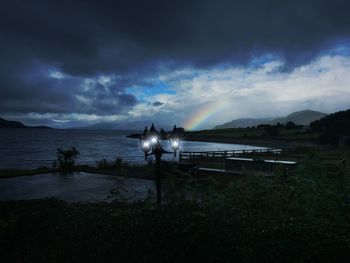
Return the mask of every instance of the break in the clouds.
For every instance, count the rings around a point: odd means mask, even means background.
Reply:
[[[207,1],[3,1],[0,13],[0,116],[21,120],[29,124],[47,124],[59,127],[83,126],[99,122],[119,122],[147,120],[157,120],[161,123],[173,122],[193,128],[204,128],[239,117],[261,117],[282,115],[297,110],[308,108],[328,112],[349,107],[349,78],[350,17],[347,13],[350,7],[348,1],[325,0],[303,1]]]
[[[283,116],[297,110],[304,109],[312,109],[327,112],[331,112],[350,107],[350,57],[342,52],[335,55],[333,50],[332,55],[325,55],[287,72],[279,70],[286,63],[276,58],[271,58],[258,66],[253,63],[245,67],[241,67],[229,65],[223,65],[209,69],[198,70],[191,67],[175,71],[169,71],[157,77],[168,84],[173,93],[154,94],[147,99],[163,101],[164,105],[161,111],[155,112],[144,103],[136,105],[131,112],[135,116],[153,115],[157,114],[158,119],[166,120],[170,118],[177,120],[187,128],[193,129],[210,127],[236,118],[253,117]]]

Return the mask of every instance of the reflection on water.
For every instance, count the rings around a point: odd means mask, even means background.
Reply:
[[[144,162],[144,157],[139,145],[138,139],[125,138],[129,131],[102,131],[80,130],[20,129],[0,129],[0,168],[36,168],[40,166],[51,166],[56,157],[56,148],[67,148],[74,145],[80,152],[77,161],[78,164],[94,164],[99,160],[105,158],[109,160],[114,160],[118,155],[128,162]],[[191,142],[183,141],[180,147],[182,151],[200,151],[240,149],[259,148],[254,146],[238,145],[217,143],[197,142]],[[169,143],[166,140],[163,144],[165,149],[170,151]],[[163,158],[172,158],[169,154]]]
[[[154,182],[150,180],[135,178],[126,178],[117,176],[83,173],[76,173],[64,175],[43,174],[30,176],[23,176],[11,178],[5,178],[0,180],[0,200],[13,200],[38,199],[54,197],[67,201],[107,201],[112,189],[119,189],[121,180],[123,188],[129,191],[121,191],[121,197],[134,200],[147,198],[149,191],[154,191]]]

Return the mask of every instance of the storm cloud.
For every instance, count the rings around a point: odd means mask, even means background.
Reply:
[[[116,114],[126,116],[142,102],[136,93],[127,91],[133,87],[153,87],[158,85],[156,79],[164,73],[189,68],[200,71],[226,64],[239,67],[247,67],[256,59],[265,58],[266,53],[282,62],[276,70],[282,72],[291,72],[296,68],[309,63],[321,56],[324,51],[348,43],[350,35],[349,2],[337,0],[285,1],[270,0],[224,1],[195,0],[191,1],[39,1],[3,1],[0,11],[0,54],[1,58],[0,73],[0,115],[35,113],[43,114],[47,113],[66,114],[72,113],[104,116]]]

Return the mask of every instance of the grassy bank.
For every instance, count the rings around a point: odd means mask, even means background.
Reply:
[[[287,177],[276,170],[275,177],[269,179],[254,175],[243,177],[224,187],[219,187],[214,179],[199,180],[194,178],[186,180],[167,179],[164,186],[166,203],[161,207],[157,207],[152,200],[134,203],[117,202],[110,204],[103,203],[91,204],[67,203],[51,199],[34,201],[0,202],[0,253],[4,262],[107,262],[114,261],[125,262],[182,262],[188,260],[206,262],[345,262],[350,255],[350,204],[349,200],[350,184],[349,170],[329,173],[317,158],[311,156],[300,167]]]
[[[20,176],[27,176],[39,174],[51,173],[55,171],[54,170],[50,168],[44,167],[39,167],[41,168],[31,169],[0,169],[0,179],[2,178],[6,178]]]
[[[320,134],[315,132],[301,132],[300,129],[288,129],[282,128],[278,129],[277,134],[273,135],[266,134],[266,130],[262,128],[234,128],[230,129],[218,129],[194,131],[190,131],[185,133],[185,140],[192,141],[198,141],[215,142],[224,143],[243,144],[260,146],[269,147],[283,147],[308,146],[312,147],[317,145],[317,140]]]
[[[43,167],[35,169],[6,169],[0,170],[0,178],[7,178],[21,176],[29,176],[39,174],[54,173],[59,175],[60,173],[65,174],[63,173],[81,172],[102,174],[131,177],[141,178],[148,179],[154,179],[154,167],[149,165],[131,165],[119,167],[120,168],[110,167],[100,168],[95,166],[83,165],[77,165],[72,169],[68,171],[61,172],[57,170],[51,168]]]
[[[61,174],[77,172],[81,172],[97,174],[103,174],[115,176],[131,177],[135,178],[150,179],[154,180],[154,169],[155,169],[153,164],[133,164],[131,165],[126,163],[119,166],[108,164],[103,166],[95,165],[97,166],[85,165],[76,165],[71,169],[66,171],[62,171],[55,169],[44,167],[33,169],[0,169],[0,178],[7,178],[21,176],[29,176],[39,174],[45,174],[47,173],[60,175]],[[162,165],[164,176],[177,170],[176,165],[169,162],[163,162]]]

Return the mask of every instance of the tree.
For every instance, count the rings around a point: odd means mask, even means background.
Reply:
[[[339,134],[336,133],[336,132],[329,130],[331,131],[326,131],[320,134],[318,138],[318,142],[321,144],[326,145],[332,145],[337,146],[339,142]]]
[[[70,171],[74,168],[75,162],[76,157],[80,154],[78,150],[74,147],[71,147],[71,148],[64,150],[57,148],[57,149],[58,169],[62,171]]]
[[[292,121],[290,121],[286,123],[286,128],[289,129],[296,129],[297,127],[297,125]]]
[[[267,136],[277,136],[279,135],[279,131],[278,127],[274,126],[270,126],[270,127],[265,128],[264,133]]]

